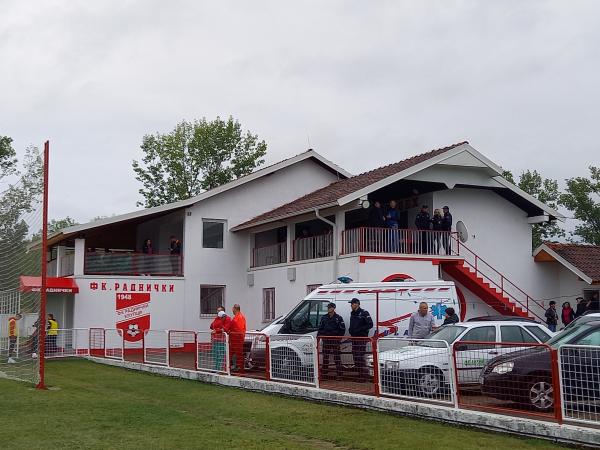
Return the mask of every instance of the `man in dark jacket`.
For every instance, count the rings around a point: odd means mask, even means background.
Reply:
[[[455,308],[449,307],[445,309],[445,317],[444,321],[442,325],[452,325],[458,323],[460,320],[454,309]]]
[[[344,336],[345,332],[345,324],[342,317],[335,312],[336,304],[331,302],[327,305],[328,313],[322,317],[319,326],[317,336]],[[336,368],[336,376],[339,378],[342,374],[342,370],[340,348],[341,339],[322,339],[323,368],[329,372],[331,356],[332,354]]]
[[[545,313],[546,321],[548,327],[552,332],[556,332],[556,328],[558,321],[558,315],[556,309],[556,302],[554,301],[550,301],[549,306]]]
[[[369,212],[368,223],[370,227],[383,228],[386,226],[385,217],[385,213],[382,207],[380,202],[376,200],[373,206]]]
[[[447,232],[442,234],[442,238],[443,246],[447,255],[451,255],[451,244],[452,244],[450,236],[451,231],[453,222],[453,219],[448,206],[443,206],[443,216],[441,224],[441,230]]]
[[[431,227],[431,219],[429,214],[427,205],[423,205],[420,212],[416,215],[415,224],[418,230],[422,230],[419,234],[419,249],[418,249],[420,253],[428,254],[430,251],[430,235],[429,231]]]
[[[367,339],[370,329],[373,328],[373,321],[368,311],[364,310],[360,307],[360,299],[354,298],[350,301],[352,312],[351,310],[349,332],[351,336],[360,339],[352,339],[352,351],[355,368],[358,371],[359,381],[368,381],[368,373],[365,362]]]

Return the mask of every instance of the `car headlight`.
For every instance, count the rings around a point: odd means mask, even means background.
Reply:
[[[384,364],[384,368],[387,370],[395,370],[399,369],[399,361],[385,361]]]
[[[500,374],[504,374],[512,371],[514,366],[514,362],[505,362],[497,365],[493,367],[492,372],[493,373]]]

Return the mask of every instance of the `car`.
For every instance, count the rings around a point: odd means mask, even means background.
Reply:
[[[564,330],[569,329],[580,324],[581,323],[589,322],[590,321],[597,320],[600,316],[600,312],[592,311],[586,311],[586,312],[576,318],[563,329]]]
[[[498,355],[519,350],[518,343],[542,343],[550,339],[553,333],[540,324],[521,321],[486,321],[482,322],[467,322],[444,326],[431,333],[426,340],[379,341],[378,365],[381,375],[381,389],[385,393],[437,398],[449,389],[451,382],[452,357],[455,359],[459,385],[478,385],[480,371],[488,361]],[[388,350],[383,350],[388,343],[396,347]],[[502,346],[501,343],[515,343],[517,346]],[[372,358],[368,358],[368,362],[372,366]],[[482,344],[472,344],[473,340]]]
[[[526,317],[510,316],[506,316],[494,315],[492,316],[482,316],[468,319],[467,322],[495,321],[518,321],[538,323],[534,318]]]
[[[488,362],[481,373],[480,381],[482,394],[503,400],[508,400],[525,406],[536,411],[546,412],[552,410],[555,404],[554,393],[556,388],[552,370],[551,353],[547,346],[527,349],[497,357]],[[600,315],[594,316],[581,316],[578,324],[568,327],[546,342],[552,349],[559,349],[565,345],[578,347],[566,347],[561,350],[561,374],[565,406],[569,408],[595,408],[600,414]]]

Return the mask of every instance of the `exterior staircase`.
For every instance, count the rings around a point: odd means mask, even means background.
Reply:
[[[480,298],[497,312],[504,315],[532,318],[539,321],[545,322],[544,313],[544,306],[530,296],[503,275],[462,243],[458,243],[458,255],[464,258],[459,260],[440,260],[439,263],[444,272],[451,276]]]

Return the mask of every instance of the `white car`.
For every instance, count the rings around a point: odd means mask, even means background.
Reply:
[[[378,364],[381,377],[381,393],[437,397],[443,395],[450,383],[452,358],[455,358],[459,385],[477,384],[481,370],[489,360],[500,355],[523,349],[523,346],[499,345],[500,343],[531,344],[539,344],[549,340],[553,333],[544,326],[535,322],[513,321],[495,321],[469,322],[444,326],[429,335],[426,340],[396,339],[383,339],[379,341]],[[455,344],[455,356],[451,355],[453,343],[461,341],[480,342],[484,344]],[[372,360],[368,361],[372,368]]]

